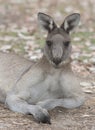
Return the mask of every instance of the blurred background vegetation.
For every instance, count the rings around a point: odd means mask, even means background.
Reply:
[[[72,65],[75,70],[76,71],[81,72],[85,75],[91,73],[95,74],[95,0],[82,0],[84,1],[76,0],[0,0],[0,50],[7,52],[5,51],[11,51],[29,58],[31,59],[35,59],[41,57],[41,52],[40,48],[44,45],[46,33],[41,32],[37,24],[37,14],[38,12],[42,12],[51,15],[55,20],[58,24],[61,24],[66,16],[73,13],[80,13],[81,15],[81,21],[79,27],[71,34],[72,40],[73,49],[72,54],[73,61]]]

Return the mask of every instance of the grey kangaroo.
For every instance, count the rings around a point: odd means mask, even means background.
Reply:
[[[79,82],[77,78],[73,73],[71,69],[71,64],[70,66],[71,60],[70,56],[71,54],[71,46],[70,31],[72,31],[74,27],[78,25],[80,19],[80,15],[77,13],[72,14],[66,17],[62,25],[58,28],[54,21],[52,17],[43,13],[38,13],[38,21],[41,26],[48,32],[45,45],[43,49],[43,55],[41,59],[37,62],[35,63],[26,59],[11,53],[6,53],[0,52],[0,102],[5,103],[8,107],[10,109],[13,111],[25,114],[32,114],[36,121],[49,124],[51,123],[50,118],[48,111],[58,106],[60,106],[66,108],[75,108],[80,106],[84,103],[85,99],[84,93],[82,91],[80,87]]]

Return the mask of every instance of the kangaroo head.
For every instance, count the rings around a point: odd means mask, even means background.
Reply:
[[[71,51],[71,43],[70,34],[69,36],[70,31],[74,29],[78,24],[80,19],[80,14],[76,13],[70,15],[66,17],[64,21],[60,27],[57,27],[57,26],[54,21],[52,17],[43,13],[38,13],[38,21],[41,26],[46,30],[48,31],[48,34],[46,39],[46,43],[44,49],[44,54],[52,65],[56,67],[60,66],[65,63],[63,62],[65,61],[70,57]]]

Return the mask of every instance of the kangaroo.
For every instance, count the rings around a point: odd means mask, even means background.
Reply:
[[[70,15],[66,17],[64,21],[60,27],[57,27],[52,17],[46,14],[39,12],[38,15],[38,21],[41,26],[48,32],[45,45],[43,49],[43,54],[42,58],[38,60],[39,61],[35,63],[31,61],[14,54],[0,52],[0,102],[6,104],[10,110],[21,113],[26,114],[32,114],[35,120],[40,123],[40,122],[44,123],[51,124],[50,117],[48,110],[51,110],[56,107],[59,106],[66,108],[75,108],[80,106],[84,103],[85,99],[84,93],[82,91],[77,78],[72,71],[70,63],[71,63],[71,48],[72,50],[71,43],[70,32],[77,26],[80,20],[80,14],[76,13]]]

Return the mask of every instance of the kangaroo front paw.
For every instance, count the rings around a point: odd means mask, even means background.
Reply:
[[[47,111],[48,110],[43,109],[39,109],[37,113],[35,113],[34,118],[38,121],[36,122],[43,123],[51,124],[50,117]]]

